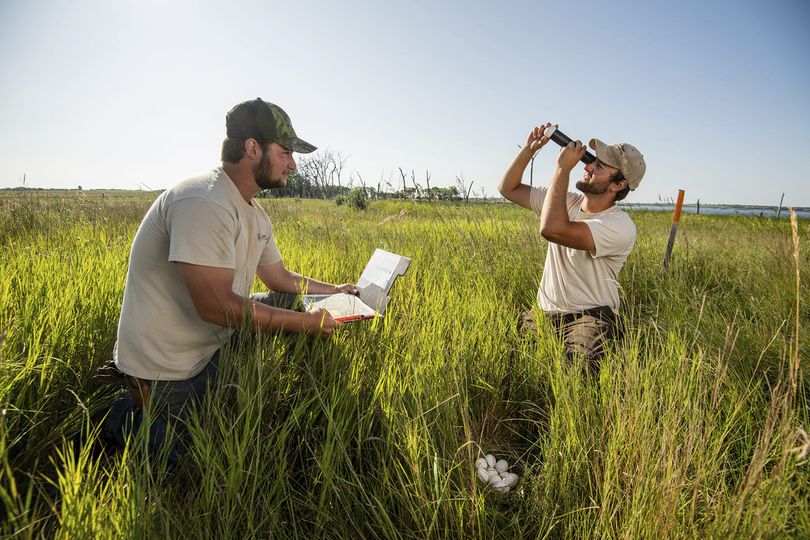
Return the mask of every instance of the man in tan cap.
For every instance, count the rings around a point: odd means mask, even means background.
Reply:
[[[618,337],[618,314],[619,306],[618,275],[635,242],[636,230],[631,218],[615,204],[638,186],[646,170],[643,155],[633,146],[627,143],[608,145],[596,139],[591,140],[589,146],[596,151],[596,160],[586,165],[583,177],[575,184],[581,194],[568,192],[570,173],[587,151],[579,141],[571,142],[560,151],[554,175],[549,187],[531,187],[521,182],[524,171],[536,152],[550,141],[544,134],[550,123],[533,129],[523,147],[507,170],[499,185],[499,191],[507,199],[540,215],[542,236],[549,242],[545,265],[537,298],[538,305],[561,335],[569,358],[582,356],[592,373],[597,374],[606,341]],[[522,330],[537,332],[536,311],[523,312]]]
[[[149,451],[154,454],[167,439],[167,424],[175,419],[175,431],[184,434],[183,422],[193,402],[200,402],[207,388],[215,382],[221,350],[236,329],[246,327],[262,331],[286,331],[328,336],[338,324],[327,311],[302,312],[294,308],[297,293],[357,293],[354,284],[334,285],[303,276],[286,268],[274,238],[271,220],[253,197],[261,190],[285,186],[287,175],[296,169],[293,153],[310,153],[316,147],[297,137],[288,115],[278,106],[258,98],[237,104],[226,116],[226,135],[222,148],[222,166],[186,180],[163,192],[151,206],[134,237],[112,363],[97,371],[99,382],[124,382],[129,390],[112,408],[103,425],[104,437],[122,447],[129,433],[137,430],[145,410],[151,414]],[[256,276],[274,293],[250,294]],[[176,445],[170,444],[170,461],[177,460]]]

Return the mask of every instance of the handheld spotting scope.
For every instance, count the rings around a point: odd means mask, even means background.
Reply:
[[[550,126],[544,131],[544,135],[562,147],[566,146],[573,140],[567,136],[554,126]],[[595,161],[596,157],[587,150],[580,160],[585,164],[589,164]]]

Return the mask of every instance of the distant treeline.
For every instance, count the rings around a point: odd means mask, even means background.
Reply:
[[[297,170],[287,176],[287,187],[280,189],[264,190],[258,197],[292,197],[330,199],[348,194],[352,189],[362,189],[366,197],[372,199],[393,199],[438,200],[446,201],[459,200],[467,201],[471,199],[473,183],[466,181],[462,175],[456,177],[454,186],[446,187],[430,186],[431,174],[426,170],[423,178],[418,179],[414,170],[399,169],[399,178],[382,178],[373,185],[366,182],[358,172],[353,172],[346,176],[345,171],[346,158],[339,152],[324,150],[310,155],[300,156]],[[479,198],[486,198],[482,189]]]
[[[364,186],[358,187],[351,184],[345,186],[339,185],[319,185],[311,183],[308,179],[296,173],[292,173],[287,177],[287,187],[268,190],[263,190],[256,197],[273,198],[289,197],[330,199],[345,195],[356,188],[362,190],[368,199],[401,199],[450,201],[463,199],[456,187],[442,188],[437,187],[423,188],[406,187],[398,191],[385,191],[378,187]]]

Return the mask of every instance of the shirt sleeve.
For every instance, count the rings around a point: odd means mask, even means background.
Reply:
[[[542,186],[532,187],[530,194],[530,204],[532,208],[538,215],[542,213],[543,204],[548,192],[548,187]],[[571,217],[577,213],[583,199],[583,196],[572,192],[567,192],[566,197],[566,206],[569,217]]]
[[[282,261],[282,257],[275,241],[272,223],[269,217],[263,207],[258,202],[254,202],[254,207],[257,213],[257,220],[260,231],[259,237],[261,253],[258,266],[268,266]]]
[[[591,253],[594,258],[601,257],[619,256],[627,253],[632,249],[635,242],[636,234],[635,224],[625,215],[612,213],[589,218],[583,221],[589,226],[595,245],[595,250]]]
[[[259,261],[258,266],[268,266],[282,261],[282,257],[275,241],[271,228],[269,235]]]
[[[530,197],[530,204],[532,208],[537,214],[541,214],[542,210],[543,203],[546,195],[548,191],[548,187],[539,186],[531,188]]]
[[[235,240],[237,223],[235,218],[223,207],[203,198],[188,198],[172,203],[167,212],[167,224],[169,239],[169,261],[224,268],[235,269]]]

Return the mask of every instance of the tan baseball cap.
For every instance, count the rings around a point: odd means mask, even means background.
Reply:
[[[604,163],[612,167],[620,170],[625,178],[628,186],[631,190],[635,190],[641,182],[646,170],[646,165],[643,156],[637,148],[627,143],[608,145],[595,138],[590,140],[589,145],[596,153],[597,158]]]

